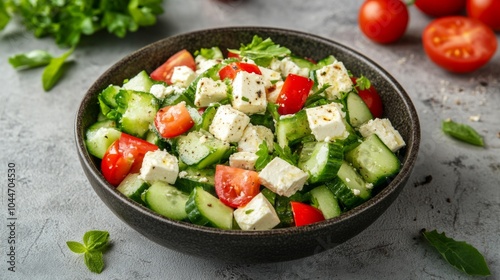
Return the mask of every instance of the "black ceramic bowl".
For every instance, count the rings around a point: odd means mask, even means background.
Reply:
[[[253,27],[233,27],[198,31],[170,37],[147,46],[129,55],[118,62],[103,74],[90,88],[83,99],[77,114],[75,129],[78,155],[86,175],[96,193],[117,216],[134,229],[156,243],[181,252],[207,258],[236,262],[265,262],[290,260],[305,257],[334,247],[357,235],[375,221],[391,205],[407,182],[416,161],[420,137],[420,130],[417,114],[408,95],[393,77],[368,58],[336,42],[313,35],[284,29]],[[223,50],[230,48],[239,48],[240,44],[250,42],[255,34],[265,38],[270,37],[275,42],[290,49],[294,54],[318,60],[332,54],[346,65],[354,75],[362,74],[368,77],[380,92],[383,102],[386,116],[399,131],[407,144],[401,152],[402,170],[389,184],[366,203],[333,219],[305,226],[259,231],[223,230],[167,219],[128,199],[108,184],[100,172],[100,162],[87,152],[84,142],[85,130],[96,121],[99,110],[97,99],[98,93],[110,84],[121,84],[124,79],[132,77],[141,70],[152,71],[174,53],[184,48],[192,52],[201,48],[218,46]]]

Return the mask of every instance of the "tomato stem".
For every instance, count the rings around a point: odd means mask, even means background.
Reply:
[[[415,4],[416,0],[408,0],[410,1],[406,2],[406,6],[409,7]]]

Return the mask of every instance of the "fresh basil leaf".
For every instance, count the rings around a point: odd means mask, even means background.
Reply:
[[[2,30],[6,27],[9,22],[11,18],[10,14],[9,14],[5,5],[4,1],[0,1],[0,30]]]
[[[42,81],[43,87],[45,91],[49,91],[59,80],[64,72],[64,65],[69,55],[73,52],[74,48],[72,48],[61,56],[56,58],[52,58],[48,66],[46,66],[42,75]]]
[[[477,249],[463,241],[456,241],[453,239],[446,236],[445,233],[439,233],[435,230],[431,231],[422,230],[422,234],[425,238],[442,256],[446,261],[456,268],[470,275],[485,276],[492,275],[483,256]]]
[[[89,251],[102,251],[106,246],[108,244],[109,234],[107,231],[92,230],[85,233],[83,240],[85,245]]]
[[[98,251],[87,251],[89,252],[85,252],[84,259],[86,265],[90,271],[96,273],[100,273],[103,271],[104,267],[104,263],[103,256],[102,252]]]
[[[66,243],[69,248],[72,252],[77,253],[79,254],[84,253],[87,251],[86,247],[82,244],[78,242],[74,241],[67,241]]]
[[[444,133],[450,136],[467,143],[478,146],[484,146],[483,138],[471,127],[469,125],[457,123],[450,120],[445,120],[442,124],[442,129]]]
[[[34,50],[27,53],[23,53],[14,55],[9,58],[9,62],[14,69],[18,70],[32,68],[48,65],[53,57],[48,52],[41,50]]]

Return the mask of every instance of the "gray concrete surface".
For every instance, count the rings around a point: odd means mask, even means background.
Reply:
[[[41,69],[17,72],[8,65],[7,58],[16,53],[42,49],[58,54],[64,52],[49,39],[36,39],[16,24],[11,24],[0,36],[0,150],[0,175],[2,179],[0,201],[0,279],[335,279],[465,279],[469,278],[447,264],[418,234],[422,228],[437,229],[458,240],[467,241],[484,254],[492,273],[491,279],[500,278],[500,112],[500,50],[486,67],[468,75],[453,75],[442,70],[430,62],[423,52],[420,39],[421,31],[430,20],[412,7],[410,24],[404,38],[396,44],[385,46],[372,43],[361,34],[357,26],[357,10],[362,1],[296,0],[277,1],[255,0],[218,2],[209,0],[165,0],[165,11],[157,25],[120,39],[102,34],[84,40],[72,56],[75,61],[61,82],[50,92],[43,92],[41,85]],[[74,117],[80,101],[89,86],[103,71],[125,55],[152,42],[171,35],[205,28],[236,25],[274,26],[305,31],[332,39],[351,47],[371,58],[392,74],[410,94],[418,111],[422,127],[422,140],[418,163],[411,179],[399,198],[380,219],[361,234],[335,249],[297,261],[268,264],[234,265],[192,257],[158,246],[130,228],[113,215],[92,190],[77,160],[73,132]],[[110,231],[113,246],[105,255],[106,268],[100,275],[90,273],[84,265],[82,257],[71,253],[64,243],[68,240],[80,240],[84,232],[91,229],[101,229]],[[485,138],[486,148],[478,148],[457,142],[443,135],[440,129],[441,120],[449,118],[474,126]],[[16,272],[8,271],[9,235],[7,179],[9,163],[14,163],[17,177],[15,192],[15,260]],[[481,116],[478,122],[471,122],[470,116]]]

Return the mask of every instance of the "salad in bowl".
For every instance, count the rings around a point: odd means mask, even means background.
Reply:
[[[128,198],[167,218],[220,229],[249,231],[302,226],[337,217],[369,200],[374,193],[385,187],[402,168],[398,151],[406,145],[399,132],[384,115],[382,100],[369,80],[360,73],[356,77],[332,53],[318,60],[296,55],[287,47],[274,43],[271,38],[265,38],[255,35],[251,42],[241,42],[240,48],[222,49],[217,46],[190,51],[181,49],[153,71],[143,70],[119,84],[111,84],[98,94],[99,110],[97,121],[85,130],[85,144],[89,153],[100,160],[100,170],[107,182]]]

